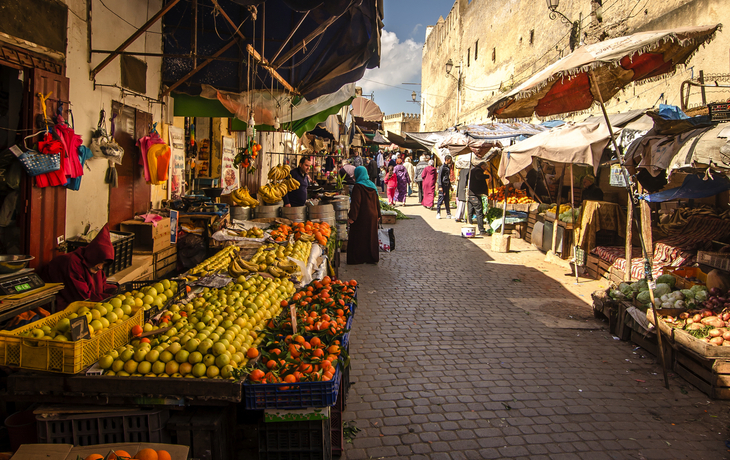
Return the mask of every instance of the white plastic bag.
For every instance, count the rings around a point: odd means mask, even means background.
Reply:
[[[378,238],[379,248],[380,252],[390,252],[395,250],[395,243],[394,230],[391,228],[386,229],[382,228],[378,228]]]

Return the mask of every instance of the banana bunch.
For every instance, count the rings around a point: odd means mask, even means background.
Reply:
[[[267,176],[270,182],[279,181],[286,179],[290,175],[291,167],[288,165],[282,165],[280,164],[275,167],[270,169]]]
[[[278,202],[282,200],[283,198],[289,191],[287,187],[284,183],[280,183],[276,184],[272,183],[268,183],[259,188],[258,193],[261,197],[265,203],[273,204]]]
[[[242,188],[244,189],[238,189],[230,193],[232,199],[236,206],[255,207],[259,205],[259,202],[251,196],[247,187]]]
[[[305,242],[310,242],[314,241],[315,238],[314,235],[313,235],[309,233],[301,233],[299,237],[299,240]]]
[[[285,272],[290,274],[296,272],[300,267],[294,262],[288,259],[285,260],[278,260],[275,264],[277,268]]]
[[[246,274],[258,272],[260,267],[256,264],[251,263],[242,259],[237,253],[236,255],[231,255],[231,260],[229,264],[228,272],[231,277],[236,278],[240,276],[245,276]]]
[[[283,181],[283,184],[287,187],[288,191],[290,191],[297,190],[300,186],[300,182],[296,180],[293,177],[289,176]]]

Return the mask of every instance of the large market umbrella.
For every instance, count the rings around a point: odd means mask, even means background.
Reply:
[[[642,32],[583,46],[539,72],[489,106],[489,115],[498,118],[524,118],[534,116],[550,116],[589,109],[592,105],[609,99],[631,82],[638,82],[656,78],[673,72],[677,65],[685,64],[700,46],[712,40],[722,25],[689,27],[671,30]]]
[[[510,118],[529,117],[533,115],[546,116],[586,110],[596,103],[600,104],[614,146],[623,166],[623,156],[614,136],[604,104],[605,100],[610,98],[630,83],[657,79],[674,71],[677,65],[686,63],[700,46],[712,40],[722,25],[708,26],[680,28],[672,30],[643,32],[582,47],[534,75],[524,83],[489,106],[489,114],[498,118]],[[669,387],[661,334],[657,333],[658,345],[663,366],[665,386]],[[651,265],[643,234],[639,232],[642,250],[648,269]],[[625,177],[632,199],[636,203],[635,185]],[[658,317],[654,306],[654,320],[658,327]],[[651,304],[655,306],[653,294],[650,289]],[[651,275],[650,270],[646,270],[648,279]],[[628,172],[622,167],[625,176]]]

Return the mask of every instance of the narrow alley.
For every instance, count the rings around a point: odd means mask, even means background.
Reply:
[[[342,277],[360,280],[358,313],[352,335],[352,385],[343,419],[361,430],[345,448],[346,460],[389,458],[428,459],[489,459],[493,458],[554,459],[730,459],[725,442],[728,438],[728,401],[713,401],[670,371],[670,390],[664,389],[661,366],[651,354],[609,334],[605,323],[593,319],[590,294],[603,283],[582,279],[578,286],[563,268],[543,262],[541,253],[518,239],[509,254],[490,253],[490,238],[467,240],[459,236],[460,225],[450,220],[435,220],[435,213],[410,202],[402,211],[413,218],[394,224],[397,250],[382,256],[378,266],[362,265],[342,268]]]

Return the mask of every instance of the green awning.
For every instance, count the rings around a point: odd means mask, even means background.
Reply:
[[[173,93],[174,103],[174,116],[183,117],[200,117],[223,118],[232,118],[231,131],[245,131],[247,128],[247,123],[237,118],[217,100],[204,98],[199,96],[192,96],[181,93]],[[282,123],[280,128],[293,132],[299,137],[304,133],[315,128],[317,124],[326,120],[330,115],[335,114],[343,107],[351,104],[354,97],[342,103],[329,108],[310,117],[296,120],[292,123]],[[267,125],[257,125],[256,129],[260,131],[274,131],[273,126]]]

